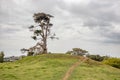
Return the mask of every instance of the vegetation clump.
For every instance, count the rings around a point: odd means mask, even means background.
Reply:
[[[87,54],[86,56],[91,59],[96,61],[100,61],[100,62],[104,60],[110,58],[108,56],[104,56],[96,55]]]
[[[120,69],[120,58],[111,58],[104,60],[103,63],[109,65]]]
[[[86,54],[87,53],[89,52],[80,48],[73,48],[72,51],[67,51],[66,54],[77,55],[82,56]]]
[[[2,63],[4,60],[4,52],[2,50],[0,53],[0,62]]]

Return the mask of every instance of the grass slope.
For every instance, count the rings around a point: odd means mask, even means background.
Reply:
[[[0,80],[33,80],[61,80],[65,74],[66,72],[69,68],[71,66],[80,59],[76,56],[72,56],[63,54],[46,54],[44,55],[34,56],[26,57],[21,60],[14,62],[4,63],[0,63]],[[73,72],[69,79],[70,80],[120,80],[120,69],[112,68],[112,67],[100,64],[98,62],[90,61],[86,63],[83,63],[76,68]]]
[[[103,65],[91,65],[84,63],[80,65],[78,65],[80,66],[76,68],[73,72],[70,78],[68,79],[71,80],[120,80],[120,70],[109,66]]]
[[[5,63],[0,64],[0,80],[61,80],[61,79],[64,75],[67,70],[72,64],[78,60],[76,57],[58,54],[47,54],[49,55],[45,55],[33,56],[27,57],[21,60],[15,62]]]

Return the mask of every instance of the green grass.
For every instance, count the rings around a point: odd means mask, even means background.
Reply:
[[[120,69],[114,68],[110,66],[104,65],[91,60],[92,64],[84,63],[83,62],[80,66],[79,64],[79,68],[78,66],[73,72],[71,76],[68,80],[120,80]],[[94,63],[96,64],[93,64]]]
[[[1,63],[0,64],[0,80],[62,80],[62,79],[66,72],[69,68],[72,65],[76,62],[77,62],[79,58],[76,56],[67,55],[63,54],[46,54],[44,55],[32,56],[26,57],[21,60],[15,62]],[[76,68],[73,72],[69,79],[70,80],[120,80],[120,69],[118,69],[108,66],[100,64],[102,63],[95,62],[90,60],[89,63],[83,63]]]
[[[4,63],[0,64],[0,80],[61,80],[61,79],[64,75],[67,70],[72,64],[78,60],[78,58],[72,56],[60,54],[47,54],[49,55],[45,55],[33,56],[27,57],[23,59],[16,62]]]

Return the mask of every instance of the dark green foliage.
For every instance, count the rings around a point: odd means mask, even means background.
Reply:
[[[1,55],[0,57],[0,63],[4,62],[3,61],[3,57]]]
[[[4,60],[4,52],[2,52],[4,51],[0,52],[0,62],[2,63]]]
[[[33,39],[36,40],[37,40],[37,37],[36,36],[32,36]]]
[[[50,17],[54,17],[52,15],[43,13],[35,13],[33,17],[34,17],[34,21],[37,23],[39,23],[43,20],[45,22],[49,23],[50,19]]]
[[[34,35],[40,36],[39,35],[41,34],[41,30],[36,30],[34,31]]]
[[[111,66],[115,67],[120,69],[120,58],[110,58],[103,61],[103,63],[104,63]]]
[[[34,52],[28,52],[27,56],[33,56]]]
[[[91,59],[98,61],[104,61],[102,60],[106,59],[110,57],[106,56],[94,55],[87,54],[86,56]]]

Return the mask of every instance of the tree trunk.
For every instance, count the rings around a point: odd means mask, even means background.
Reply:
[[[43,40],[43,54],[47,54],[47,42],[45,37]]]

